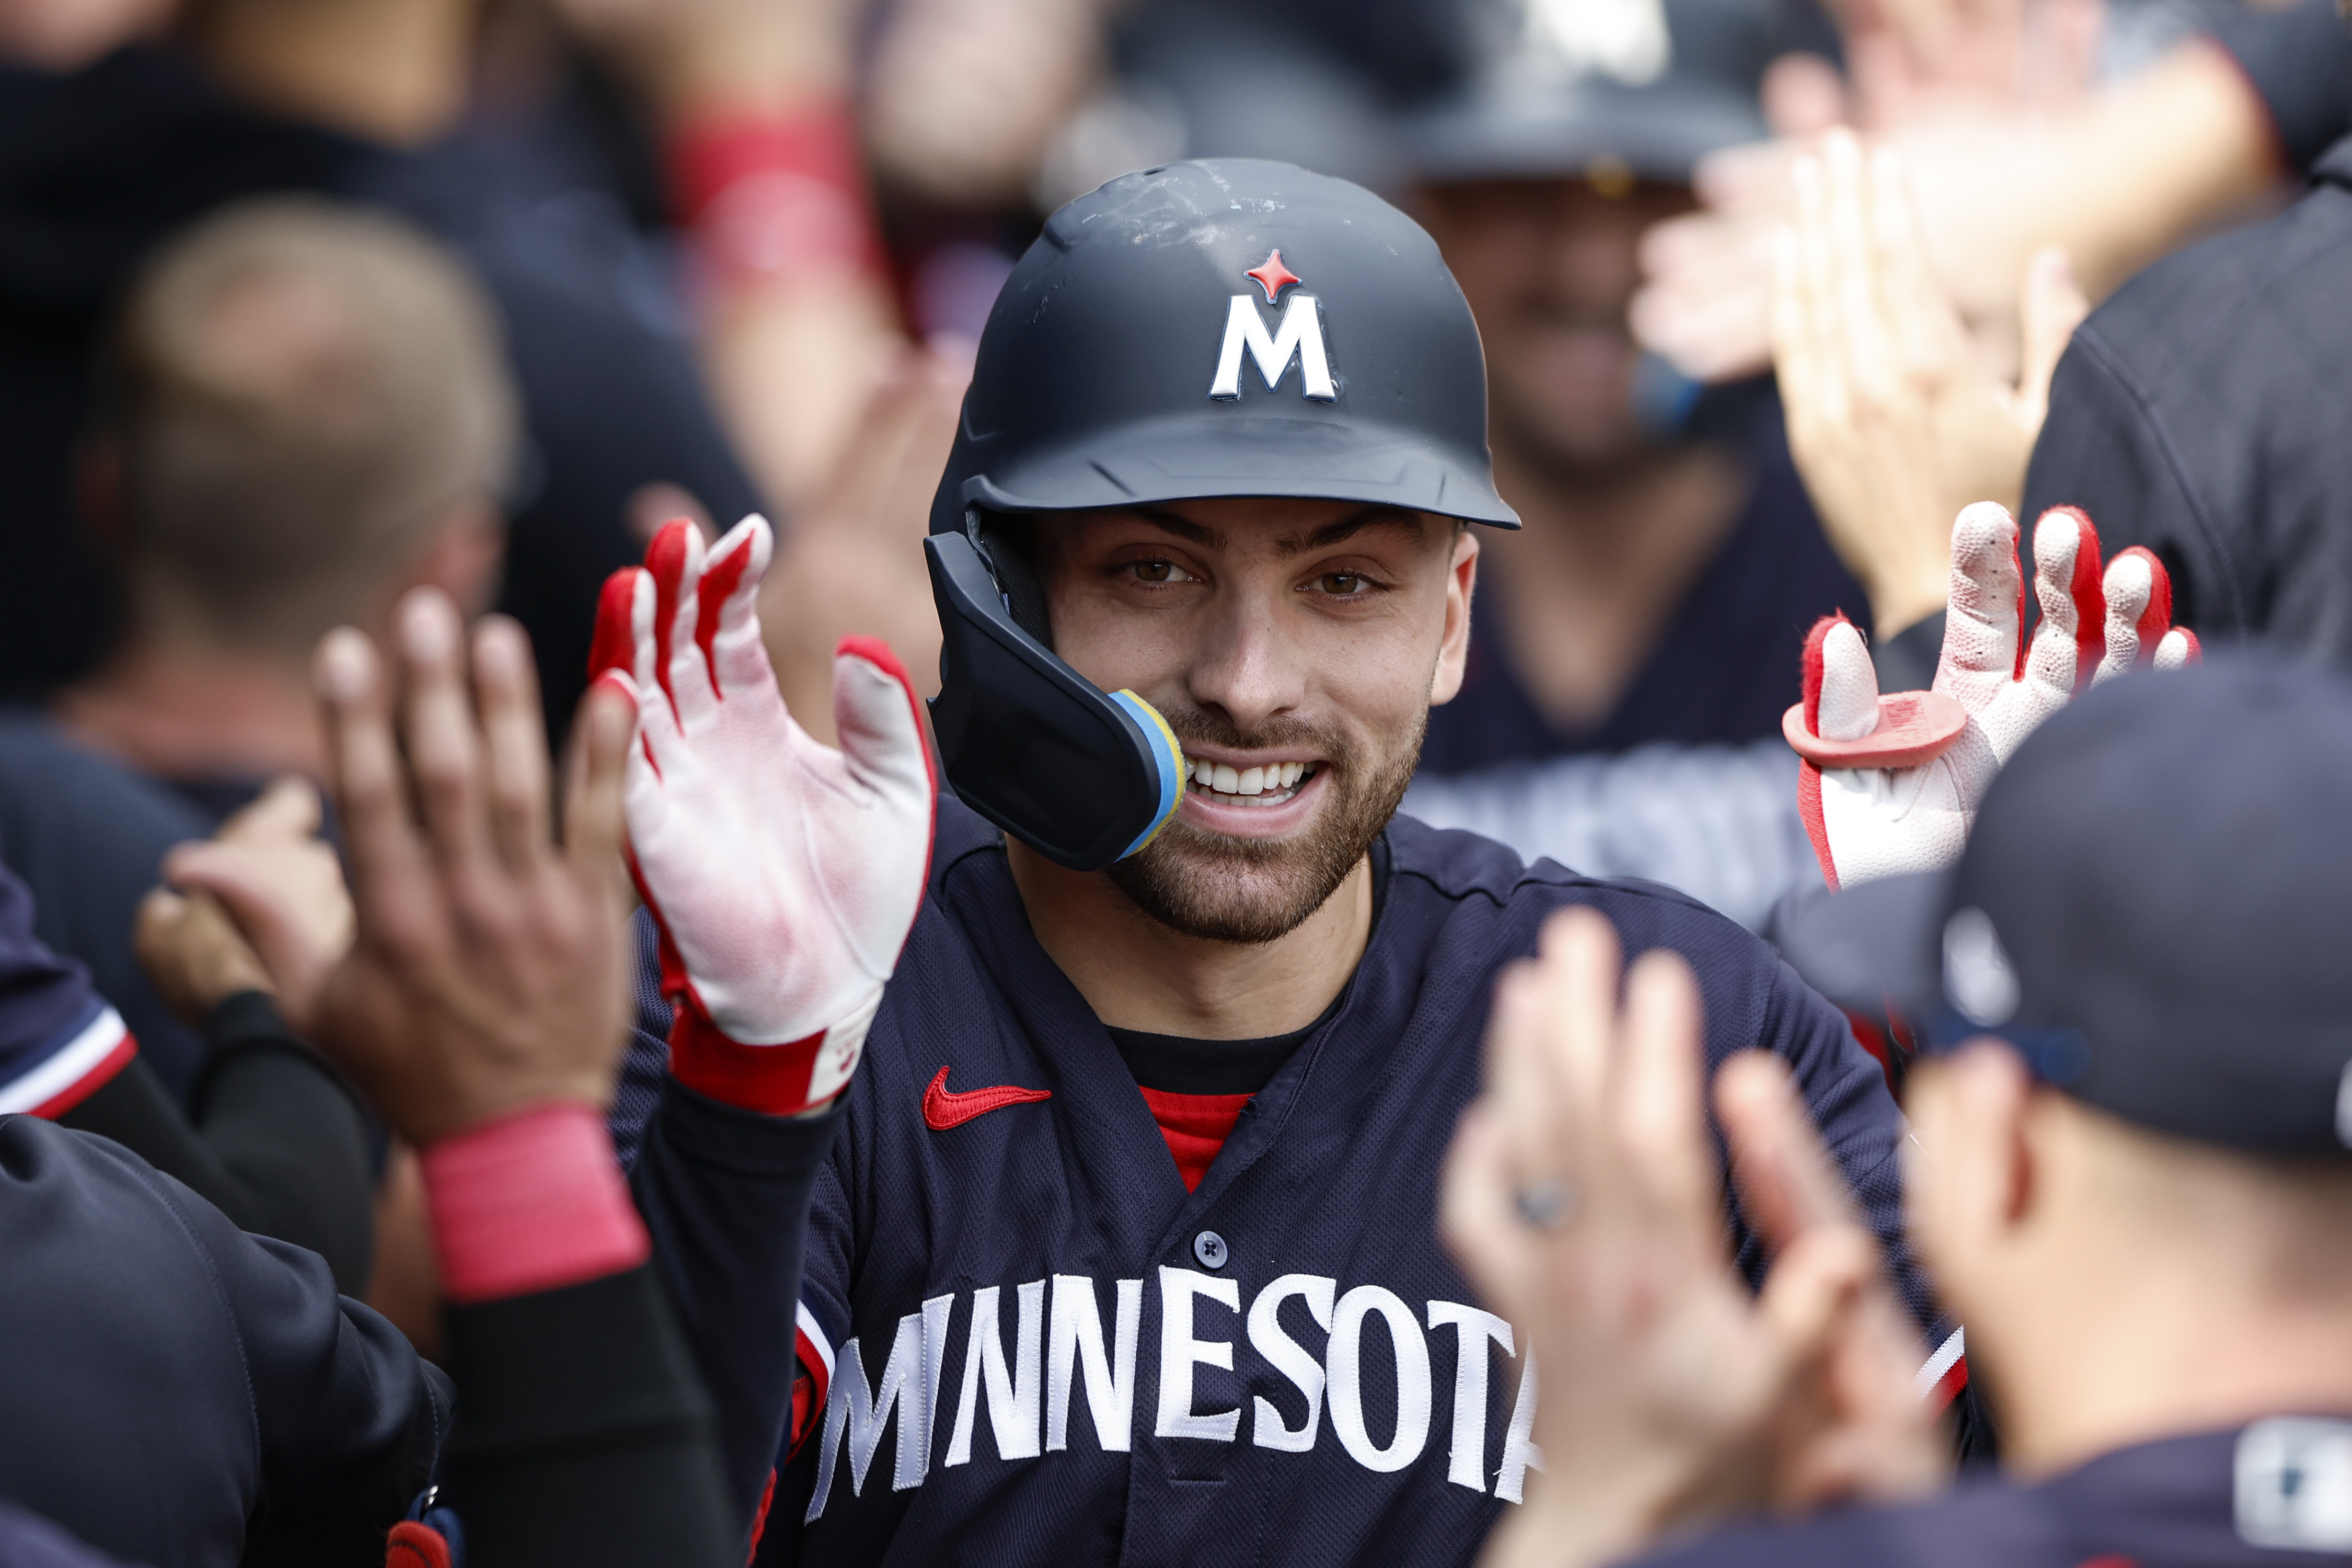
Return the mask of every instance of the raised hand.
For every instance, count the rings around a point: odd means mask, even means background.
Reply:
[[[1838,130],[1824,139],[1822,156],[1796,161],[1794,225],[1779,238],[1772,316],[1774,361],[1793,456],[1831,542],[1869,594],[1877,636],[1888,637],[1943,606],[1949,573],[1950,520],[1963,505],[1982,499],[2017,505],[2057,362],[2087,307],[2057,248],[2036,253],[2023,291],[2024,368],[2015,386],[1991,374],[1928,259],[1897,153],[1881,147],[1867,160],[1852,134]]]
[[[632,870],[660,930],[664,988],[675,1005],[671,1069],[685,1084],[729,1102],[780,1115],[824,1106],[845,1086],[922,898],[931,844],[936,785],[913,689],[887,644],[845,637],[834,660],[833,713],[843,750],[814,742],[787,710],[762,641],[758,604],[772,543],[766,521],[749,517],[706,552],[698,532],[685,521],[666,526],[649,551],[646,569],[620,572],[605,585],[595,660],[635,684],[643,744],[628,757],[626,804]]]
[[[1840,617],[1817,624],[1806,646],[1802,702],[1788,714],[1783,731],[1802,758],[1798,805],[1830,887],[1948,865],[1957,858],[1985,789],[2028,734],[2090,683],[2141,664],[2170,668],[2198,657],[2194,634],[2169,626],[2169,584],[2160,563],[2143,549],[2122,552],[2101,583],[2097,533],[2088,516],[2070,507],[2044,512],[2034,536],[2035,589],[2043,617],[2028,647],[2022,647],[2023,603],[2016,524],[2003,507],[1983,501],[1964,509],[1954,523],[1945,638],[1932,692],[1882,698],[1861,634]]]
[[[321,983],[311,1027],[317,1043],[348,1070],[403,1137],[421,1146],[534,1106],[607,1103],[626,1036],[628,978],[623,907],[611,868],[621,847],[623,773],[634,719],[629,702],[607,682],[592,687],[575,725],[561,847],[551,835],[550,770],[541,705],[527,639],[513,623],[494,616],[475,632],[469,690],[464,632],[454,605],[436,590],[416,589],[397,609],[398,694],[367,637],[345,627],[321,640],[315,671],[327,732],[331,785],[345,838],[357,919],[355,941]]]
[[[1444,1180],[1444,1236],[1484,1299],[1527,1335],[1547,1391],[1535,1417],[1543,1473],[1530,1478],[1528,1500],[1490,1539],[1486,1564],[1560,1568],[1616,1559],[1667,1529],[1818,1492],[1836,1467],[1835,1437],[1856,1427],[1832,1372],[1840,1339],[1873,1300],[1885,1321],[1874,1242],[1849,1215],[1782,1072],[1751,1064],[1727,1131],[1747,1136],[1745,1172],[1768,1196],[1778,1255],[1760,1295],[1751,1298],[1727,1253],[1718,1168],[1706,1131],[1698,986],[1679,956],[1650,952],[1633,964],[1619,1009],[1619,948],[1607,921],[1591,910],[1568,909],[1547,922],[1537,961],[1514,967],[1499,981],[1489,1034],[1487,1093],[1466,1112]],[[1876,1357],[1906,1389],[1910,1365],[1875,1339]]]

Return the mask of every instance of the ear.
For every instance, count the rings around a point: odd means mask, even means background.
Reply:
[[[1445,589],[1444,626],[1439,654],[1433,674],[1429,700],[1432,706],[1445,704],[1459,693],[1465,671],[1471,610],[1480,544],[1475,526],[1461,524],[1453,545]]]
[[[469,621],[488,610],[497,596],[508,531],[503,518],[486,501],[470,501],[455,510],[415,560],[401,591],[418,586],[435,586],[448,594]]]
[[[1915,1226],[1933,1268],[1954,1279],[1974,1277],[2009,1245],[2033,1212],[2037,1183],[2036,1100],[2042,1093],[2020,1055],[2005,1043],[1984,1037],[1942,1058],[1930,1058],[1917,1064],[1905,1098],[1921,1151],[1913,1173]]]

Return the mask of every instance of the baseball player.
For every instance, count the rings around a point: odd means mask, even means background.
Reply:
[[[1922,1024],[1927,1050],[1906,1088],[1921,1154],[1909,1196],[1915,1235],[1958,1310],[2002,1432],[2004,1473],[1939,1489],[1899,1363],[1826,1387],[1819,1363],[1776,1384],[1693,1377],[1731,1343],[1774,1363],[1835,1278],[1869,1277],[1868,1247],[1826,1201],[1779,1254],[1758,1306],[1724,1288],[1694,1037],[1673,960],[1640,960],[1614,1027],[1614,966],[1560,963],[1581,939],[1562,932],[1497,1002],[1494,1055],[1517,1092],[1471,1115],[1447,1189],[1447,1225],[1475,1272],[1557,1365],[1593,1369],[1581,1401],[1547,1405],[1538,1433],[1550,1463],[1487,1568],[1563,1568],[1618,1560],[1709,1520],[1733,1527],[1643,1560],[1677,1567],[1997,1563],[2024,1568],[2236,1568],[2352,1562],[2352,1358],[2341,1329],[2352,1300],[2352,978],[2340,952],[2352,905],[2352,841],[2339,804],[2352,786],[2352,696],[2332,674],[2243,661],[2105,684],[2034,731],[1988,787],[1958,863],[1869,879],[1807,911],[1791,945],[1830,954],[1868,999],[1890,995]],[[1717,1092],[1734,1150],[1810,1140],[1770,1062],[1740,1061],[1719,1074]],[[1769,1477],[1835,1462],[1888,1505],[1769,1525],[1756,1521]],[[1553,1310],[1553,1283],[1605,1272],[1644,1288],[1642,1314]],[[1571,1223],[1538,1233],[1511,1215],[1509,1193],[1532,1178],[1574,1184],[1586,1199]],[[1637,1138],[1606,1104],[1618,1084],[1653,1107]]]
[[[1274,163],[1217,160],[1125,175],[1055,214],[1003,289],[986,330],[927,544],[946,640],[932,720],[950,791],[933,778],[912,689],[886,647],[849,640],[835,662],[839,753],[814,744],[786,715],[761,648],[754,605],[772,537],[753,518],[709,547],[677,523],[605,592],[598,659],[638,698],[643,737],[627,781],[632,860],[652,921],[646,987],[662,999],[633,1067],[704,1098],[835,1129],[803,1239],[793,1378],[711,1377],[730,1431],[766,1427],[773,1447],[737,1457],[739,1490],[754,1500],[781,1459],[760,1538],[762,1562],[1465,1563],[1528,1484],[1538,1374],[1512,1323],[1483,1308],[1434,1236],[1439,1162],[1478,1079],[1478,1042],[1496,974],[1563,904],[1601,910],[1633,947],[1677,951],[1699,976],[1709,1062],[1757,1047],[1784,1060],[1924,1328],[1933,1310],[1898,1234],[1897,1110],[1839,1015],[1733,923],[1663,888],[1598,881],[1395,816],[1427,719],[1460,685],[1481,529],[1518,526],[1489,475],[1481,347],[1463,298],[1421,229],[1362,189]],[[1735,1212],[1727,1218],[1741,1268],[1759,1278],[1765,1248]]]

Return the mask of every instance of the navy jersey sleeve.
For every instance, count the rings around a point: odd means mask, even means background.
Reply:
[[[182,1198],[176,1204],[209,1256],[243,1342],[259,1428],[263,1508],[244,1561],[247,1565],[381,1563],[384,1532],[431,1479],[450,1426],[454,1402],[446,1377],[420,1358],[399,1331],[370,1309],[340,1296],[323,1259],[301,1247],[239,1232],[212,1205]]]
[[[82,965],[52,951],[34,931],[34,902],[24,883],[8,868],[0,865],[0,1112],[27,1112],[52,1118],[85,1100],[123,1069],[137,1049],[120,1016],[96,994]]]
[[[790,1447],[793,1411],[809,1394],[794,1385],[804,1238],[809,1234],[811,1208],[843,1112],[808,1120],[771,1117],[724,1104],[678,1085],[667,1073],[669,1005],[661,997],[654,926],[642,910],[635,921],[638,1013],[609,1125],[654,1248],[654,1263],[717,1413],[726,1478],[739,1528],[748,1535],[758,1525],[779,1453]]]

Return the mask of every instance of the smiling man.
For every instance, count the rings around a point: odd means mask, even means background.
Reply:
[[[1367,192],[1286,164],[1182,163],[1119,179],[1056,214],[1003,289],[988,326],[928,541],[946,649],[933,719],[952,793],[925,837],[929,784],[908,693],[886,649],[845,644],[835,672],[843,754],[814,746],[782,715],[751,611],[770,541],[754,519],[709,550],[681,524],[607,595],[604,647],[633,672],[647,741],[631,773],[631,847],[658,936],[660,980],[638,1063],[657,1069],[667,1033],[673,1087],[835,1131],[808,1228],[798,1300],[797,1379],[703,1361],[730,1429],[776,1434],[738,1465],[746,1514],[781,1449],[761,1562],[1463,1563],[1525,1487],[1537,1379],[1510,1323],[1480,1309],[1433,1232],[1438,1163],[1479,1076],[1478,1040],[1495,976],[1564,902],[1598,908],[1633,949],[1675,948],[1700,976],[1710,1060],[1755,1046],[1784,1057],[1923,1316],[1929,1310],[1897,1236],[1896,1110],[1840,1016],[1737,926],[1661,888],[1598,882],[1394,816],[1429,717],[1461,684],[1482,527],[1517,527],[1490,481],[1481,350],[1467,308],[1423,232]],[[1530,1192],[1529,1224],[1569,1218],[1573,1194]],[[1741,1265],[1757,1276],[1769,1243],[1729,1216]]]

